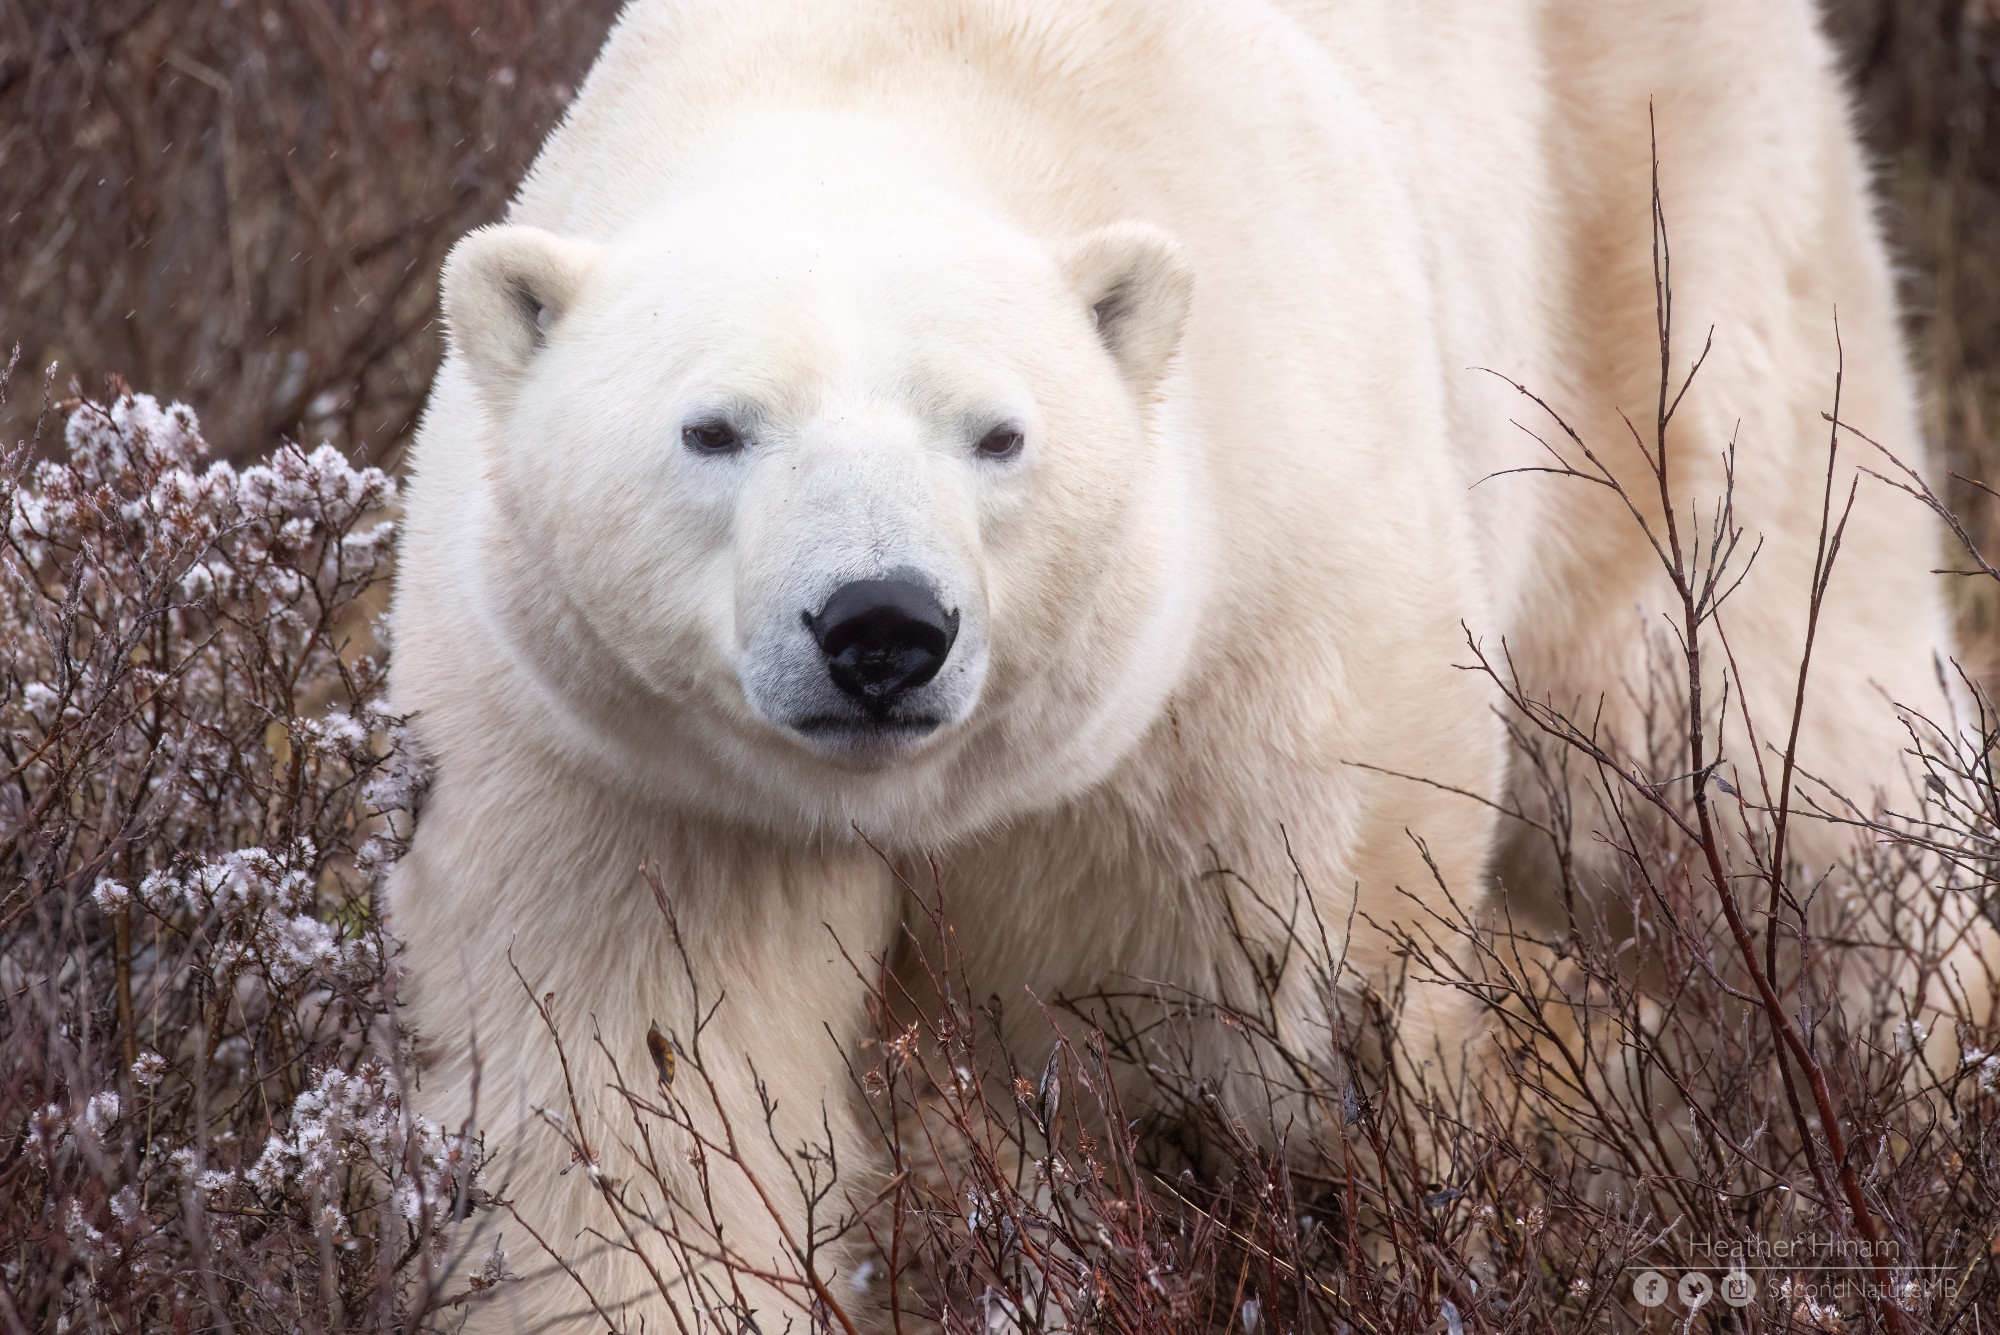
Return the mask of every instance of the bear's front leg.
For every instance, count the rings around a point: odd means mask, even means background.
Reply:
[[[426,1062],[418,1106],[445,1125],[479,1127],[492,1157],[484,1178],[504,1206],[479,1218],[462,1265],[476,1264],[499,1234],[515,1279],[482,1296],[474,1329],[615,1328],[680,1329],[807,1329],[813,1308],[864,1329],[874,1325],[853,1278],[857,1214],[880,1186],[872,1131],[844,1057],[868,1029],[866,970],[892,937],[895,905],[887,875],[871,853],[801,849],[685,824],[649,832],[654,849],[575,847],[557,831],[538,841],[517,832],[477,846],[455,838],[448,800],[430,813],[395,885],[395,925],[408,944],[402,971]]]

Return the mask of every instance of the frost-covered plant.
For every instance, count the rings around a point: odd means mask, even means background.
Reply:
[[[0,551],[0,860],[0,1198],[0,1325],[10,1329],[386,1328],[422,1315],[449,1224],[475,1191],[479,1144],[409,1115],[398,1093],[400,1055],[375,892],[422,793],[422,771],[400,719],[385,711],[376,606],[390,559],[395,482],[328,449],[285,448],[255,467],[213,462],[191,411],[123,394],[69,406],[61,445],[23,444],[0,461],[6,545]]]

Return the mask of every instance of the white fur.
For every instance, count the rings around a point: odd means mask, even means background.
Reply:
[[[1055,0],[637,0],[525,184],[507,225],[464,242],[445,277],[452,343],[418,442],[397,612],[396,688],[440,766],[436,789],[393,894],[414,1018],[433,1054],[423,1097],[448,1119],[477,1115],[515,1165],[513,1196],[561,1247],[610,1222],[530,1111],[562,1106],[560,1074],[526,997],[555,992],[587,1109],[606,1109],[590,1024],[633,1079],[649,1020],[688,1033],[690,1001],[640,865],[661,876],[718,1010],[706,1047],[740,1111],[749,1061],[779,1095],[781,1135],[803,1140],[825,1105],[855,1164],[866,1142],[839,1054],[867,1025],[854,961],[890,955],[907,906],[878,856],[939,865],[975,985],[1015,1007],[1135,976],[1206,993],[1244,983],[1224,901],[1264,940],[1287,927],[1208,874],[1219,862],[1275,900],[1293,884],[1282,831],[1335,930],[1359,901],[1348,966],[1372,980],[1398,965],[1380,924],[1411,918],[1399,887],[1442,907],[1410,831],[1468,903],[1488,881],[1501,831],[1478,804],[1349,764],[1357,761],[1500,797],[1509,761],[1491,690],[1465,670],[1464,627],[1512,655],[1533,694],[1604,702],[1610,727],[1633,729],[1646,613],[1670,606],[1654,556],[1605,492],[1544,479],[1481,477],[1540,459],[1493,367],[1541,390],[1636,483],[1644,476],[1617,412],[1647,418],[1658,387],[1649,248],[1647,98],[1657,100],[1683,366],[1712,323],[1716,350],[1676,424],[1680,495],[1714,497],[1723,442],[1740,438],[1738,509],[1767,544],[1728,618],[1763,727],[1786,721],[1818,512],[1838,306],[1848,362],[1843,415],[1916,453],[1918,434],[1885,265],[1828,52],[1805,2],[1536,0],[1083,6]],[[1805,763],[1858,795],[1896,771],[1897,702],[1931,703],[1931,652],[1947,641],[1929,525],[1900,497],[1864,488],[1820,638]],[[820,690],[801,617],[844,580],[920,569],[963,622],[928,700],[942,726],[875,745],[818,742],[785,726]],[[1419,995],[1402,1036],[1449,1065],[1476,1036],[1452,997]],[[697,458],[680,444],[683,421],[712,410],[747,411],[757,427],[741,455]],[[768,1258],[777,1233],[740,1181],[717,1187],[737,1243]],[[1279,989],[1294,1041],[1325,1044],[1303,965]],[[976,459],[970,444],[1003,417],[1026,434],[1019,461]],[[643,1290],[637,1270],[599,1257],[579,1264],[611,1293]],[[555,1281],[513,1295],[527,1318],[575,1306]],[[1810,830],[1801,853],[1824,864],[1838,848]]]

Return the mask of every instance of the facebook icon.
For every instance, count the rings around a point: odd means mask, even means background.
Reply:
[[[1669,1282],[1660,1272],[1649,1270],[1641,1273],[1634,1280],[1633,1291],[1636,1301],[1642,1306],[1650,1308],[1659,1306],[1665,1302],[1669,1289]]]

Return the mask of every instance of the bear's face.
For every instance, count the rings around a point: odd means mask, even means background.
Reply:
[[[526,227],[490,228],[463,241],[446,270],[446,305],[454,342],[482,402],[486,469],[499,526],[486,543],[501,607],[486,609],[513,649],[588,727],[685,766],[688,750],[738,780],[721,805],[816,804],[785,781],[914,777],[931,758],[1021,731],[1020,710],[1050,711],[1050,724],[1120,693],[1118,654],[1093,651],[1088,622],[1114,626],[1123,615],[1118,537],[1153,460],[1148,416],[1184,320],[1190,279],[1169,239],[1135,225],[1109,228],[1053,250],[1001,228],[957,220],[758,222],[706,213],[669,219],[614,245],[583,245]]]

